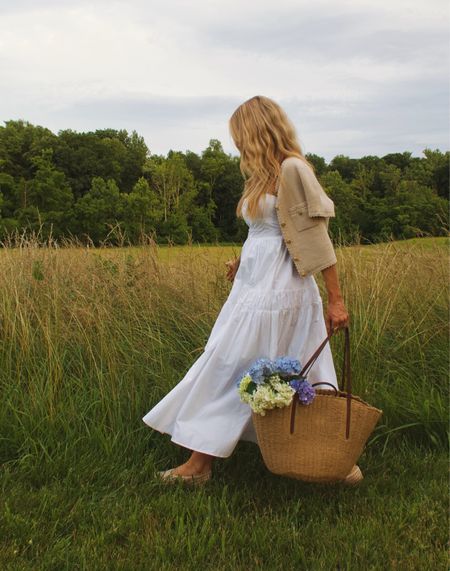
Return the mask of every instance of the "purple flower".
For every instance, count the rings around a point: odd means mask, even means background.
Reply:
[[[289,385],[295,390],[298,395],[299,400],[301,404],[309,405],[314,400],[315,396],[315,390],[309,382],[304,378],[296,379],[289,382]]]

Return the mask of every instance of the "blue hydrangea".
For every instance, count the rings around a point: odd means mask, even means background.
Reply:
[[[257,384],[261,384],[265,381],[265,377],[269,376],[275,372],[273,368],[273,361],[267,358],[260,358],[255,361],[248,370],[247,373],[251,376],[253,381]]]
[[[311,404],[315,397],[315,390],[309,382],[303,378],[295,379],[289,382],[290,386],[295,390],[298,395],[299,400],[301,404],[305,404],[306,405]]]
[[[242,374],[236,379],[235,384],[239,387],[241,381],[244,376],[248,374],[250,375],[254,383],[260,385],[264,383],[270,375],[289,375],[298,374],[302,371],[302,366],[299,360],[286,356],[282,356],[272,360],[265,358],[260,358],[253,362],[251,366]]]
[[[289,375],[290,374],[300,374],[302,367],[300,361],[286,356],[276,358],[273,362],[273,368],[274,372],[281,375],[285,374]]]

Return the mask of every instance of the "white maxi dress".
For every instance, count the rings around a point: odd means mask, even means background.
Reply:
[[[145,424],[159,432],[171,435],[171,441],[189,449],[224,458],[230,456],[239,440],[258,443],[253,425],[250,406],[240,400],[236,381],[255,360],[263,357],[274,359],[280,355],[298,359],[303,366],[327,335],[320,291],[313,275],[300,276],[286,247],[279,225],[275,207],[278,197],[268,193],[262,196],[263,214],[253,221],[246,216],[246,201],[243,206],[244,219],[249,228],[247,237],[242,246],[240,264],[228,297],[221,309],[202,353],[174,388],[142,418]],[[330,344],[327,342],[306,376],[310,383],[322,381],[338,386]],[[326,385],[317,385],[316,388],[331,388]]]

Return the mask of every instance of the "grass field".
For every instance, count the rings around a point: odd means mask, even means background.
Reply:
[[[214,464],[214,478],[204,489],[165,486],[152,478],[152,472],[185,461],[190,452],[169,442],[170,437],[147,428],[140,418],[182,378],[204,347],[214,320],[230,289],[224,262],[240,252],[239,246],[101,248],[44,248],[31,241],[0,250],[0,459],[1,465],[0,568],[7,570],[284,570],[443,570],[448,568],[448,301],[448,238],[426,238],[374,245],[337,248],[339,281],[350,316],[352,380],[354,392],[384,412],[359,462],[366,479],[355,489],[304,483],[275,476],[266,470],[257,445],[241,441],[232,456]],[[343,336],[338,334],[330,340],[339,373],[342,361]],[[326,306],[326,297],[320,273],[315,275]]]

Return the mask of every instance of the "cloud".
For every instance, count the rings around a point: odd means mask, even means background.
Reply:
[[[211,138],[219,138],[228,152],[236,153],[228,132],[228,118],[239,103],[256,94],[268,95],[283,105],[295,124],[305,151],[319,154],[330,160],[336,153],[357,156],[407,150],[419,155],[426,146],[448,149],[448,86],[445,81],[449,60],[446,23],[446,5],[439,0],[426,4],[417,0],[378,1],[364,0],[279,0],[276,5],[265,0],[240,3],[236,0],[151,1],[57,0],[0,2],[0,120],[23,118],[56,130],[62,129],[91,130],[108,127],[134,129],[144,136],[152,152],[165,153],[170,149],[203,151]]]

